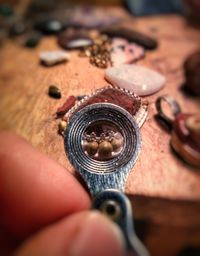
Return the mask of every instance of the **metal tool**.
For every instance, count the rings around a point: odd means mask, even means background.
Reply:
[[[116,105],[109,103],[97,103],[85,107],[71,116],[64,137],[65,150],[71,163],[84,179],[93,197],[93,208],[97,209],[117,223],[123,232],[126,242],[128,251],[133,253],[138,256],[147,256],[149,254],[144,246],[136,236],[133,223],[133,215],[130,202],[123,192],[128,175],[136,161],[141,148],[141,139],[139,129],[132,116],[124,109]],[[110,146],[115,138],[120,142],[120,146],[116,150],[110,151]],[[96,142],[90,145],[98,145],[92,151],[87,149],[87,145],[92,142]],[[101,148],[102,145],[106,147]]]

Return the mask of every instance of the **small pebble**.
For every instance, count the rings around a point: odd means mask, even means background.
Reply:
[[[57,87],[53,85],[52,85],[48,87],[50,88],[49,89],[48,92],[49,96],[56,99],[60,99],[61,97],[61,93],[58,87]]]
[[[51,66],[68,61],[69,59],[69,53],[62,51],[44,51],[46,52],[41,52],[40,55],[40,60],[43,65],[47,66]]]

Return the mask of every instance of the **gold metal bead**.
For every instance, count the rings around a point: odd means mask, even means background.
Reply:
[[[67,122],[63,120],[62,119],[59,123],[58,127],[59,129],[59,131],[62,135],[65,130],[67,126]]]
[[[111,154],[113,150],[113,148],[110,142],[106,141],[104,141],[100,143],[99,146],[99,156],[102,157],[107,157],[111,156]]]
[[[123,143],[122,139],[116,139],[114,138],[111,143],[112,147],[113,147],[113,151],[116,152],[117,151],[122,147]]]
[[[92,142],[87,143],[86,148],[86,150],[89,156],[92,156],[96,154],[98,150],[99,145],[96,141],[92,141]]]

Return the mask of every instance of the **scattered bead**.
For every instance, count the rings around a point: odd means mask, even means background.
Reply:
[[[53,98],[60,99],[61,97],[61,93],[58,87],[57,87],[53,85],[52,85],[48,87],[50,88],[49,89],[48,92],[49,96]]]
[[[59,127],[58,125],[60,134],[63,134],[66,129],[67,125],[67,122],[63,120],[62,119],[59,123]]]
[[[94,39],[94,44],[90,46],[84,48],[84,50],[78,55],[83,57],[86,56],[90,58],[90,63],[95,66],[101,68],[107,68],[110,63],[110,47],[111,43],[107,36],[103,35],[100,36]]]

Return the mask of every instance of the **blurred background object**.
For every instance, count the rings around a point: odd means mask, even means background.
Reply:
[[[157,0],[125,0],[125,4],[128,10],[133,14],[137,16],[152,15],[156,14],[175,13],[182,13],[183,11],[183,7],[181,3],[181,0],[161,0],[163,1]]]

